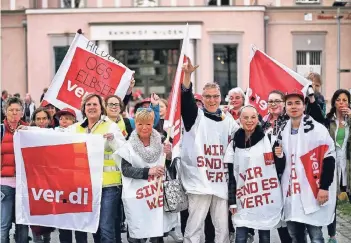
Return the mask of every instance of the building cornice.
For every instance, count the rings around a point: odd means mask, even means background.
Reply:
[[[1,10],[1,15],[17,14],[25,14],[26,10],[27,9],[21,9],[19,10]]]
[[[280,7],[272,6],[267,6],[266,8],[267,12],[280,12],[285,11],[289,12],[294,11],[300,12],[313,11],[337,11],[337,7],[329,6],[323,6],[307,5],[299,6],[301,5],[297,6],[284,6]],[[344,6],[346,7],[341,7],[340,10],[351,10],[351,6]]]
[[[147,7],[143,8],[139,7],[115,8],[66,8],[60,9],[62,8],[50,9],[28,9],[24,12],[29,15],[42,14],[73,14],[96,13],[137,13],[160,12],[264,12],[267,8],[264,6],[235,6],[221,7],[201,6],[197,7],[196,5],[192,7]]]
[[[97,26],[109,26],[109,25],[113,26],[117,24],[120,25],[155,25],[155,22],[89,22],[88,24],[92,26],[92,25]],[[175,21],[173,22],[167,22],[157,23],[157,25],[183,25],[181,24],[187,25],[185,24],[194,25],[201,25],[204,23],[201,21],[191,21],[185,22],[179,21]]]

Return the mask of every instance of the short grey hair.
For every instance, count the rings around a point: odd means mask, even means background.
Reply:
[[[216,90],[220,91],[220,85],[219,87],[218,83],[214,82],[208,82],[210,83],[206,83],[203,88],[203,92],[208,89],[218,89]]]
[[[19,98],[14,96],[14,97],[9,98],[6,102],[4,106],[4,110],[3,110],[5,114],[7,113],[7,109],[13,104],[17,104],[21,106],[23,112],[24,108],[24,106],[23,101]]]
[[[243,90],[239,87],[234,87],[236,88],[232,88],[228,93],[228,95],[235,94],[233,93],[240,94],[241,94],[244,99],[245,99],[245,94]]]

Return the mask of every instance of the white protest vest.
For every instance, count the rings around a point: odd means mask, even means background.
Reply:
[[[224,154],[232,135],[238,128],[238,126],[231,115],[226,115],[222,121],[214,121],[206,117],[201,109],[198,109],[198,114],[195,123],[189,132],[184,132],[182,143],[182,152],[181,175],[182,181],[187,193],[205,195],[214,195],[223,199],[228,199],[228,170],[227,165],[223,163]]]
[[[271,145],[267,135],[259,142],[249,149],[235,148],[233,169],[237,185],[236,186],[237,190],[236,194],[237,204],[237,212],[234,216],[234,222],[237,227],[247,227],[262,230],[269,230],[274,228],[281,220],[283,204],[281,189],[277,174]]]
[[[164,212],[163,205],[163,185],[161,185],[161,193],[160,193],[158,202],[156,205],[156,197],[159,179],[155,177],[151,177],[147,180],[124,177],[122,172],[122,176],[123,186],[122,197],[129,233],[132,238],[138,239],[163,236],[164,232],[168,232],[177,225],[177,214],[168,213]],[[162,157],[161,155],[157,162],[151,164],[143,161],[134,151],[130,143],[128,142],[117,151],[118,155],[123,158],[137,168],[144,168],[146,167],[151,168],[157,165],[163,165]]]
[[[336,200],[336,170],[334,170],[334,179],[328,190],[329,192],[329,199],[324,205],[320,206],[316,198],[319,190],[319,182],[322,170],[323,159],[330,156],[335,157],[335,150],[334,143],[327,129],[322,125],[311,118],[304,116],[302,120],[297,135],[291,135],[291,121],[290,119],[282,132],[282,146],[287,159],[286,165],[281,182],[283,192],[284,204],[284,217],[285,221],[293,221],[318,226],[325,226],[330,224],[334,219]]]

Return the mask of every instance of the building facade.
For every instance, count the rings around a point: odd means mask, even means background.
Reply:
[[[136,72],[136,87],[142,90],[145,95],[155,92],[166,98],[170,91],[180,52],[185,23],[189,23],[190,46],[187,53],[195,64],[201,65],[193,79],[195,91],[200,93],[204,82],[215,81],[219,83],[224,94],[232,87],[241,86],[244,90],[248,85],[250,52],[252,44],[280,62],[306,76],[308,72],[313,71],[320,73],[323,79],[323,93],[328,101],[338,86],[337,52],[338,28],[336,15],[340,20],[340,87],[351,89],[351,44],[351,3],[341,7],[332,7],[334,0],[217,0],[143,0],[1,0],[1,49],[2,67],[1,78],[2,88],[12,93],[18,92],[22,95],[28,92],[38,101],[43,89],[49,85],[78,29],[82,29],[85,36],[94,41],[103,49]]]

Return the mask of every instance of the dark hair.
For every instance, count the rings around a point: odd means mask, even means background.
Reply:
[[[6,94],[8,94],[7,90],[3,90],[2,92],[2,96]]]
[[[20,98],[20,94],[18,93],[16,93],[12,96]]]
[[[276,94],[280,95],[282,100],[285,102],[285,95],[282,91],[278,90],[274,90],[270,92],[268,96],[272,94]]]
[[[125,110],[125,106],[122,100],[119,96],[115,95],[110,95],[106,97],[105,98],[105,105],[107,108],[107,103],[109,99],[114,98],[118,99],[120,106],[120,113],[121,113]]]
[[[93,94],[89,94],[85,96],[82,102],[81,109],[82,114],[83,118],[86,118],[85,107],[86,104],[88,100],[92,99],[93,97],[97,97],[100,105],[101,107],[101,115],[106,115],[106,110],[104,104],[104,102],[101,96],[91,93]]]
[[[23,112],[24,106],[23,102],[20,98],[16,97],[12,97],[8,99],[5,104],[4,108],[4,112],[6,112],[9,106],[13,104],[17,104],[21,106]]]
[[[37,114],[41,112],[47,113],[46,114],[47,116],[49,121],[51,122],[51,118],[50,114],[45,107],[40,107],[38,108],[33,112],[31,120],[33,125],[34,121],[35,122]]]
[[[330,111],[326,116],[329,120],[333,117],[336,112],[336,108],[335,105],[336,101],[341,94],[345,94],[347,96],[348,100],[348,105],[350,105],[351,100],[351,96],[349,91],[345,89],[340,89],[336,91],[335,92],[332,97],[331,102],[331,107]]]

